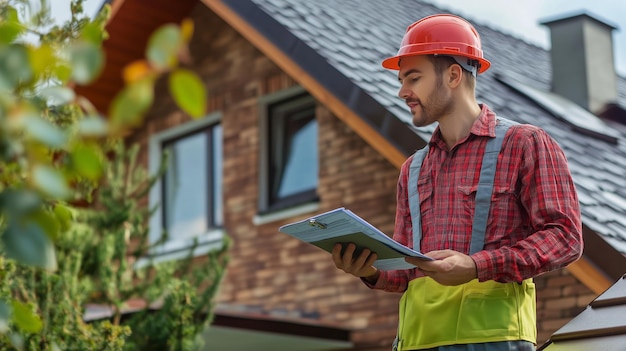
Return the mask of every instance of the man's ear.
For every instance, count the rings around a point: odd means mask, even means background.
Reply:
[[[460,85],[463,79],[463,70],[460,65],[456,64],[451,64],[453,65],[450,65],[447,71],[448,71],[448,82],[447,82],[450,87],[451,88],[455,88]]]

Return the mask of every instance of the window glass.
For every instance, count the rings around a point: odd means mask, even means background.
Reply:
[[[211,128],[182,137],[165,143],[163,149],[169,153],[168,167],[164,175],[163,188],[163,204],[164,208],[163,223],[171,239],[183,239],[197,236],[206,233],[209,228],[223,225],[222,190],[222,143],[221,126],[217,125]]]
[[[310,95],[304,95],[271,105],[268,110],[269,133],[268,138],[268,183],[267,210],[277,210],[317,200],[318,172],[318,125],[315,116],[315,102]]]
[[[277,198],[284,198],[308,190],[317,188],[318,178],[317,139],[317,124],[315,119],[309,117],[297,119],[293,117],[287,121],[287,126],[285,129],[285,136],[286,144],[284,150],[286,155],[278,186],[277,193]]]

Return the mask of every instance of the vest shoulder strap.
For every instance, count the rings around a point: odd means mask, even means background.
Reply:
[[[489,139],[485,148],[475,200],[475,210],[472,228],[472,236],[470,244],[470,255],[479,251],[484,247],[486,229],[490,207],[498,156],[501,149],[504,138],[509,128],[517,123],[508,119],[497,117],[497,122],[495,131],[496,137]],[[419,251],[422,234],[420,201],[418,189],[417,185],[422,164],[428,153],[428,145],[415,153],[409,169],[408,186],[408,199],[412,222],[413,236],[413,249]]]
[[[407,183],[409,206],[412,221],[413,243],[413,250],[420,251],[420,245],[422,232],[421,225],[421,215],[419,194],[417,184],[423,161],[428,153],[429,147],[427,143],[426,146],[416,152],[413,157],[409,170],[408,185]]]

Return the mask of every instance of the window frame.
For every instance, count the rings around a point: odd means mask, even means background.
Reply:
[[[159,261],[180,259],[188,257],[191,252],[195,256],[200,256],[222,247],[224,235],[223,226],[211,226],[215,223],[213,217],[214,213],[213,209],[208,209],[207,218],[208,231],[191,238],[170,238],[165,242],[152,248],[147,259]],[[163,152],[168,143],[172,143],[216,125],[221,125],[222,118],[221,113],[212,113],[204,118],[188,122],[168,129],[152,135],[149,140],[149,174],[156,174],[159,170]],[[165,174],[157,179],[149,194],[149,207],[156,209],[150,220],[149,239],[151,243],[159,240],[165,231],[165,206],[164,202],[165,186]],[[213,188],[213,177],[209,177],[209,183],[207,187]],[[217,201],[222,201],[222,222],[224,215],[223,196]],[[221,170],[223,182],[223,164],[224,156],[222,147],[222,163]],[[214,165],[210,163],[207,167],[207,172],[213,170]],[[213,160],[213,152],[209,157]]]
[[[271,168],[270,164],[273,140],[270,140],[272,121],[271,109],[279,111],[282,121],[295,111],[300,110],[305,106],[311,105],[313,118],[317,120],[317,101],[302,87],[298,86],[259,98],[259,144],[259,192],[258,213],[254,221],[256,225],[298,214],[317,210],[319,206],[319,197],[317,192],[319,187],[319,139],[317,139],[318,155],[318,186],[314,189],[289,196],[275,203],[271,203]]]

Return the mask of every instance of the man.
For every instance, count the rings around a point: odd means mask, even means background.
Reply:
[[[583,247],[579,204],[564,152],[544,131],[534,126],[517,124],[498,117],[485,104],[479,105],[475,97],[476,75],[489,69],[490,63],[483,56],[479,35],[470,23],[459,17],[451,15],[434,15],[416,22],[408,28],[397,55],[382,61],[385,68],[397,70],[400,84],[399,97],[405,100],[412,114],[414,125],[419,127],[439,122],[426,148],[409,157],[402,167],[397,188],[397,206],[394,239],[427,255],[434,260],[407,259],[416,269],[397,271],[380,271],[372,267],[377,255],[366,249],[355,257],[355,245],[349,244],[343,254],[341,244],[335,246],[332,255],[335,265],[340,269],[362,279],[371,288],[404,293],[400,302],[398,336],[393,346],[400,350],[534,350],[536,342],[536,320],[534,276],[563,267],[579,258]]]

